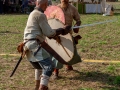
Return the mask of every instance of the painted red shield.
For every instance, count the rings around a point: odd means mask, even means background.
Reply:
[[[60,7],[51,5],[52,6],[48,6],[45,12],[44,12],[47,18],[48,19],[52,19],[53,18],[57,19],[63,23],[64,25],[65,23],[65,19],[64,14],[61,8]]]

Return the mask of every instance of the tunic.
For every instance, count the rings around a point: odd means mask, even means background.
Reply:
[[[80,21],[80,16],[78,11],[75,6],[74,6],[70,4],[68,5],[67,10],[65,10],[62,8],[61,7],[60,3],[58,6],[63,10],[65,18],[65,25],[69,25],[72,26],[72,23],[74,19],[76,22]]]
[[[47,21],[47,19],[44,13],[37,9],[36,9],[34,10],[30,13],[30,14],[28,18],[27,24],[24,31],[24,42],[26,38],[27,39],[30,39],[38,37],[41,39],[41,42],[45,40],[46,36],[49,37],[51,37],[55,35],[56,34],[55,30],[52,30]],[[34,57],[34,52],[38,49],[39,45],[36,40],[32,41],[34,40],[30,41],[29,41],[25,44],[24,48],[27,52],[26,55],[28,60],[33,62],[37,62],[38,61],[43,60],[50,57],[49,53],[44,49],[42,48],[38,51],[36,55]]]
[[[71,27],[73,23],[72,23],[74,19],[76,22],[80,21],[80,16],[78,11],[75,6],[74,6],[70,4],[68,6],[66,10],[65,10],[62,8],[61,8],[61,4],[57,5],[62,9],[63,10],[65,18],[65,25],[70,25]],[[69,65],[70,65],[77,64],[75,63],[81,62],[81,58],[78,54],[77,52],[76,45],[74,45],[74,54],[72,59],[69,63],[68,61]],[[55,65],[56,70],[57,69],[61,69],[63,66],[64,65],[59,62],[58,63],[58,59],[57,61],[54,57],[52,59]],[[74,42],[74,38],[73,40],[73,44],[76,44]],[[72,35],[72,32],[69,33]]]

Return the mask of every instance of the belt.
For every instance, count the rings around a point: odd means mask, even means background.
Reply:
[[[28,41],[25,42],[23,43],[25,44],[29,41],[36,40],[39,45],[39,46],[35,52],[34,53],[34,57],[40,49],[41,48],[41,44],[39,39],[35,38],[30,38],[32,39],[23,39]]]

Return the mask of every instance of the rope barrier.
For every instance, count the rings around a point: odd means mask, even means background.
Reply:
[[[120,63],[120,60],[98,60],[86,59],[82,59],[83,62],[87,62],[100,63]],[[5,55],[12,56],[20,56],[20,54],[0,54],[0,56],[7,56]]]

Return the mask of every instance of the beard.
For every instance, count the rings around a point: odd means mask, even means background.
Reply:
[[[69,3],[70,2],[62,2],[61,4],[61,8],[66,9],[68,7]]]

